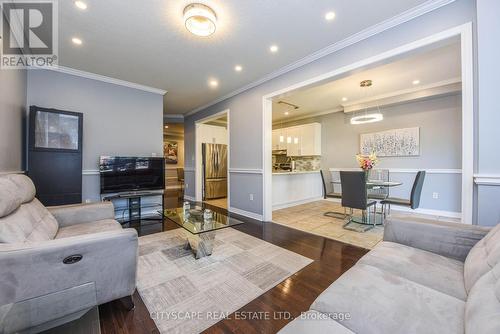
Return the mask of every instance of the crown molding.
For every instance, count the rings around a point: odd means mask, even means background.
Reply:
[[[430,0],[415,7],[363,30],[336,43],[332,44],[301,59],[267,75],[258,80],[220,97],[207,104],[196,108],[185,114],[186,117],[194,114],[218,103],[228,99],[291,71],[306,65],[331,54],[378,34],[440,8],[456,1],[457,0]]]
[[[155,94],[165,95],[168,91],[160,89],[127,81],[122,80],[97,74],[93,73],[62,66],[53,67],[30,67],[29,70],[36,70],[40,69],[53,71],[66,74],[99,81],[116,85],[122,86],[139,90]]]

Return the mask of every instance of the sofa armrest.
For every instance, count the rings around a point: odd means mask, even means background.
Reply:
[[[0,244],[0,306],[15,303],[91,283],[95,283],[96,297],[97,303],[100,304],[133,294],[136,286],[136,277],[138,250],[138,241],[137,232],[133,229],[124,229],[120,231],[111,231],[26,244]],[[71,264],[65,264],[62,260],[73,255],[82,255],[81,261]]]
[[[489,232],[490,228],[454,223],[435,221],[416,221],[388,220],[385,225],[383,240],[397,243],[432,252],[441,255],[464,262],[471,248]]]
[[[87,223],[105,219],[115,219],[113,202],[97,202],[99,203],[82,204],[70,205],[47,207],[50,213],[55,217],[58,222],[60,227],[70,226],[82,223]]]

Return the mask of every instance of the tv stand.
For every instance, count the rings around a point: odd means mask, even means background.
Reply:
[[[123,224],[128,223],[139,222],[142,220],[163,220],[164,191],[163,190],[155,191],[139,191],[109,194],[104,194],[100,196],[103,201],[112,201],[110,202],[121,200],[125,200],[125,204],[121,201],[118,205],[115,205],[115,216],[116,220]],[[161,196],[161,203],[144,203],[143,198],[148,197],[152,197],[155,196]]]

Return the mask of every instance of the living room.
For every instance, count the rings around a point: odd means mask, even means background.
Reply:
[[[498,200],[500,181],[495,141],[499,119],[496,106],[500,26],[496,17],[500,6],[495,0],[389,1],[378,4],[362,0],[351,2],[269,2],[165,1],[141,3],[86,1],[2,2],[2,43],[0,87],[0,332],[165,333],[423,333],[496,333],[500,331]],[[344,218],[362,215],[361,224],[373,213],[383,239],[371,248],[273,222],[272,101],[285,100],[303,88],[319,86],[401,58],[420,48],[428,48],[453,39],[460,55],[460,95],[444,98],[462,110],[460,138],[451,144],[461,154],[460,165],[452,166],[461,186],[454,187],[453,210],[460,213],[460,223],[409,215],[400,220],[389,197],[382,199],[380,210],[356,209]],[[219,118],[220,113],[226,114],[227,140],[227,196],[222,207],[203,202],[207,163],[222,172],[220,149],[201,159],[204,146],[219,144],[214,135],[200,141],[199,124]],[[353,166],[345,175],[362,185],[354,200],[367,199],[374,180],[361,169]],[[329,158],[327,170],[347,167]],[[334,116],[326,115],[318,122],[330,127]],[[322,150],[340,150],[323,140]],[[320,207],[313,216],[319,221],[324,215]],[[388,188],[395,179],[375,186]],[[424,155],[433,147],[423,143]],[[361,157],[371,164],[371,153]],[[429,173],[432,161],[421,169]],[[450,121],[439,125],[449,130]]]

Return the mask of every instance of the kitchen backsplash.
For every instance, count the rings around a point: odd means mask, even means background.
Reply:
[[[295,170],[298,171],[303,171],[320,170],[321,156],[298,156],[296,157],[292,157],[292,160],[295,161]]]

